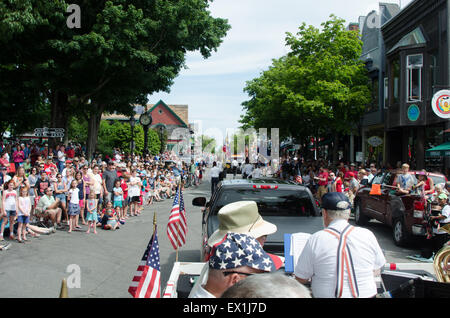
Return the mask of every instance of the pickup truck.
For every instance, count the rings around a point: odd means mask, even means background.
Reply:
[[[376,277],[376,281],[379,295],[378,297],[397,298],[406,298],[398,294],[405,293],[407,287],[412,286],[411,280],[425,281],[438,286],[433,286],[433,296],[446,298],[450,296],[449,284],[439,283],[436,277],[436,269],[433,263],[387,263],[382,270],[381,275]],[[162,298],[187,298],[193,289],[206,282],[208,271],[207,263],[203,262],[175,262],[170,276],[162,295]],[[424,298],[423,293],[418,292],[419,295],[407,296],[407,298]],[[442,290],[441,292],[437,293],[438,290]]]
[[[202,234],[201,261],[206,260],[206,256],[209,252],[208,239],[219,226],[217,215],[220,209],[227,204],[239,201],[256,201],[259,213],[263,219],[277,225],[277,232],[269,236],[265,242],[264,249],[270,253],[282,256],[284,252],[284,233],[296,233],[298,232],[313,233],[323,228],[323,223],[319,209],[310,191],[307,187],[292,182],[274,178],[259,178],[257,179],[241,179],[225,180],[219,183],[216,191],[209,201],[204,197],[200,197],[193,199],[192,204],[203,208],[202,221]]]
[[[354,200],[354,212],[356,225],[365,226],[372,218],[393,228],[393,238],[395,245],[402,246],[408,245],[413,237],[425,237],[427,234],[426,227],[427,223],[424,218],[426,203],[423,197],[413,190],[410,194],[403,195],[399,195],[396,190],[396,180],[401,171],[393,170],[377,174],[367,186],[361,188],[357,193]],[[433,179],[435,185],[441,183],[448,181],[444,175],[433,173],[428,173],[428,177]],[[381,188],[381,195],[371,194],[372,184],[378,184]],[[410,171],[409,174],[415,174],[415,171]]]

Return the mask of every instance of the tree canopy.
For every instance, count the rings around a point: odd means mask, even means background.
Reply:
[[[210,1],[206,0],[117,0],[113,1],[65,0],[8,0],[0,3],[0,49],[2,53],[0,60],[0,76],[7,79],[5,72],[24,72],[30,87],[51,105],[51,126],[67,128],[70,117],[75,116],[89,120],[89,142],[94,150],[102,112],[115,112],[130,115],[135,104],[146,104],[148,95],[158,91],[169,91],[174,79],[185,65],[185,54],[190,51],[200,51],[205,59],[216,51],[230,27],[225,19],[212,17],[208,9]],[[66,24],[68,3],[78,4],[81,9],[81,28],[69,29]]]
[[[357,32],[345,30],[344,21],[332,15],[330,20],[322,24],[321,30],[312,26],[301,25],[297,34],[286,33],[286,45],[291,49],[288,54],[278,59],[274,59],[272,65],[257,78],[247,82],[244,91],[248,93],[250,99],[242,103],[245,113],[241,118],[242,127],[267,128],[280,128],[280,138],[293,137],[299,140],[304,140],[310,136],[331,133],[348,133],[354,129],[370,100],[370,93],[367,74],[364,64],[360,59],[362,44]]]

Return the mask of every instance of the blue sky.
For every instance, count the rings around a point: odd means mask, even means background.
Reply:
[[[214,0],[210,6],[211,14],[216,17],[228,18],[231,28],[222,44],[212,56],[205,61],[198,52],[188,53],[187,62],[188,69],[183,70],[175,80],[170,93],[158,93],[149,97],[149,103],[154,104],[161,99],[168,104],[189,104],[189,122],[200,121],[202,132],[219,140],[223,140],[227,130],[238,128],[240,116],[243,112],[241,103],[249,98],[243,91],[245,82],[257,77],[271,65],[272,59],[281,57],[288,52],[284,41],[286,32],[295,33],[302,22],[318,27],[333,14],[350,22],[358,22],[358,17],[366,15],[373,10],[378,10],[378,1],[366,0]],[[395,3],[401,2],[402,9],[413,0],[387,0],[380,2]]]

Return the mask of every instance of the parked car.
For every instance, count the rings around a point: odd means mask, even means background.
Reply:
[[[259,179],[245,179],[225,180],[220,182],[216,191],[208,203],[206,197],[200,197],[193,199],[192,204],[204,208],[202,219],[202,234],[201,261],[205,261],[210,249],[207,244],[208,239],[219,226],[217,215],[220,209],[227,204],[239,201],[256,201],[260,215],[267,221],[277,225],[277,232],[269,236],[265,242],[264,249],[273,254],[284,255],[284,234],[302,232],[313,233],[324,228],[319,209],[310,191],[307,187],[288,181],[271,178],[261,178]]]
[[[393,170],[377,174],[369,184],[358,191],[355,197],[354,204],[355,223],[362,226],[367,224],[372,219],[377,220],[393,228],[393,239],[395,244],[399,246],[407,245],[413,237],[424,237],[427,235],[426,226],[427,222],[424,219],[424,214],[426,207],[426,203],[423,197],[415,191],[405,195],[399,195],[396,190],[396,180],[401,171]],[[441,183],[448,181],[444,175],[435,173],[426,173],[433,180],[435,185]],[[381,195],[370,194],[373,184],[379,184],[381,188]],[[414,175],[418,171],[410,171],[409,173]]]

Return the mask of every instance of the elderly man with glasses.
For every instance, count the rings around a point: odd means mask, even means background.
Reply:
[[[260,243],[253,237],[245,234],[227,233],[221,242],[215,246],[209,259],[208,278],[205,285],[195,285],[188,298],[218,298],[230,287],[249,276],[255,274],[275,271],[275,267],[270,257],[262,248]]]
[[[369,230],[358,227],[354,227],[348,223],[351,205],[347,197],[342,193],[333,192],[325,194],[322,201],[322,216],[325,229],[315,233],[308,240],[298,259],[294,272],[298,281],[303,284],[311,282],[313,298],[368,298],[376,296],[377,290],[375,276],[384,265],[386,260],[374,234]]]

